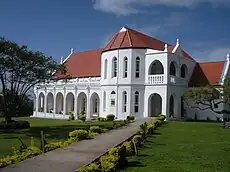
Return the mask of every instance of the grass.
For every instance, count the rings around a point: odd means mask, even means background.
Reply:
[[[87,122],[73,121],[49,119],[29,118],[14,118],[14,120],[26,120],[30,122],[31,129],[15,130],[0,130],[0,157],[8,155],[12,153],[12,147],[19,148],[21,144],[19,139],[17,137],[21,137],[23,142],[27,145],[31,145],[30,144],[31,137],[33,137],[36,146],[40,146],[40,136],[41,130],[43,130],[45,134],[46,138],[48,142],[66,140],[69,132],[74,130],[77,129],[85,129],[89,127],[89,125],[102,126],[100,127],[112,126],[114,122],[105,122],[91,121]]]
[[[160,172],[224,172],[230,171],[230,129],[224,129],[222,125],[218,123],[184,122],[169,122],[164,124],[158,129],[154,135],[149,137],[145,142],[143,147],[139,151],[139,156],[134,156],[129,158],[129,167],[125,171],[130,172],[134,171],[143,172],[149,171]]]

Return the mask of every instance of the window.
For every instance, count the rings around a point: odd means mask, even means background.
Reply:
[[[134,111],[135,113],[139,112],[139,93],[137,90],[135,93],[135,100]]]
[[[115,98],[116,94],[115,91],[112,91],[111,94],[111,106],[115,106]]]
[[[140,58],[138,56],[136,59],[136,75],[135,73],[136,78],[139,78],[140,76]]]
[[[107,79],[107,72],[108,60],[106,58],[104,66],[104,79]]]
[[[84,98],[83,97],[82,104],[83,102],[82,108],[83,108],[82,110],[85,114],[86,112],[86,99]]]
[[[181,67],[181,76],[182,78],[186,78],[187,72],[187,67],[184,63]]]
[[[117,77],[117,59],[118,58],[114,57],[112,63],[112,77]]]
[[[123,93],[123,112],[126,112],[127,110],[127,92],[125,90]]]
[[[176,68],[174,62],[171,62],[170,65],[170,75],[175,76],[176,76]]]
[[[104,90],[103,95],[103,110],[106,111],[106,92]]]
[[[128,58],[126,56],[124,59],[124,73],[123,77],[126,78],[127,78],[127,74],[128,66]]]

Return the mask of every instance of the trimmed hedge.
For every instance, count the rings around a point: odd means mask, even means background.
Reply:
[[[27,121],[16,121],[12,120],[10,123],[6,123],[5,121],[0,122],[0,129],[25,129],[30,128],[30,123]]]
[[[106,120],[109,121],[114,121],[115,117],[115,115],[111,114],[110,114],[106,116]]]
[[[164,117],[160,116],[161,117],[156,117],[147,124],[148,123],[145,123],[140,126],[141,130],[129,141],[124,141],[121,145],[110,149],[106,154],[101,157],[100,158],[98,162],[92,163],[87,166],[82,167],[76,171],[81,172],[100,172],[98,171],[107,172],[114,172],[121,168],[126,166],[127,162],[128,164],[126,157],[128,156],[137,154],[137,148],[140,147],[143,142],[146,138],[147,136],[153,134],[155,129],[162,124],[162,123],[165,119],[165,115]]]

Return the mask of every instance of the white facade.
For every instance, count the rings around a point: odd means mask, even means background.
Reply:
[[[210,118],[215,120],[216,116],[207,111],[206,115],[202,115],[203,111],[186,108],[186,114],[181,111],[185,105],[182,105],[182,96],[187,89],[189,80],[193,72],[196,63],[195,61],[184,57],[179,45],[179,40],[177,44],[172,52],[169,52],[166,45],[164,51],[160,51],[151,49],[121,49],[103,52],[101,56],[101,77],[76,78],[66,82],[62,81],[41,84],[35,88],[35,107],[33,117],[62,118],[67,118],[70,111],[74,112],[76,117],[79,112],[84,111],[88,119],[98,116],[105,117],[109,114],[114,114],[117,119],[125,119],[127,115],[133,114],[138,118],[142,118],[156,115],[160,113],[164,114],[168,117],[180,120],[184,114],[188,118],[194,118],[194,114],[205,118],[208,114],[211,114]]]

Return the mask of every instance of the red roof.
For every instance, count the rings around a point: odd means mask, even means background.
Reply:
[[[189,85],[192,86],[198,86],[215,85],[219,85],[219,80],[220,82],[221,77],[224,67],[225,61],[219,61],[217,62],[207,62],[197,63],[197,64],[194,70],[191,78],[190,81]]]
[[[107,51],[112,50],[126,48],[149,48],[157,50],[164,50],[164,46],[166,43],[151,37],[139,32],[133,30],[129,28],[124,28],[125,30],[120,32],[115,35],[111,41],[107,44],[103,50],[103,51]]]
[[[72,78],[79,77],[96,77],[101,75],[101,68],[100,70],[101,62],[101,55],[102,49],[98,49],[96,50],[91,50],[83,52],[78,52],[73,54],[65,63],[67,70],[66,76],[67,75],[68,77],[68,75],[72,77]],[[54,77],[54,78],[58,78],[63,77],[65,76],[57,73],[56,73]]]

